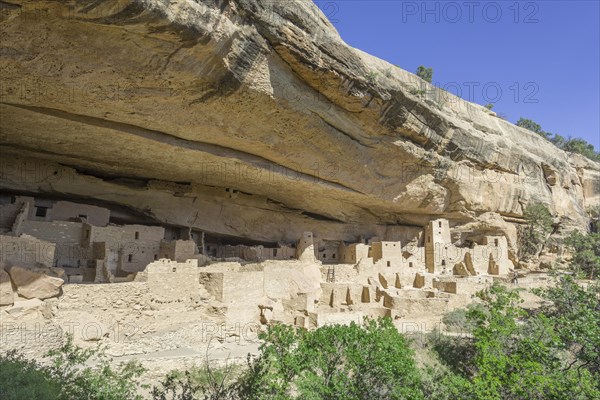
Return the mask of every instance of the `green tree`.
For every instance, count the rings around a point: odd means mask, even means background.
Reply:
[[[529,313],[520,307],[521,300],[517,292],[495,285],[477,294],[481,302],[481,307],[472,308],[466,313],[473,328],[470,336],[461,338],[447,337],[443,338],[444,346],[434,348],[449,369],[427,370],[428,375],[424,380],[423,390],[429,396],[433,395],[442,399],[480,400],[533,399],[545,400],[574,399],[583,400],[600,398],[597,375],[592,368],[580,368],[586,360],[593,360],[599,348],[596,340],[585,342],[584,316],[597,311],[597,296],[594,305],[591,297],[573,297],[577,304],[575,313]],[[583,345],[588,352],[575,358],[581,360],[578,365],[570,359]],[[598,324],[590,330],[594,336],[599,328],[597,315],[590,318],[590,324]],[[569,335],[569,327],[577,326],[576,343]],[[556,318],[560,314],[570,315],[567,319]],[[462,352],[455,351],[462,348]]]
[[[25,359],[22,355],[13,350],[0,355],[0,398],[4,400],[19,400],[26,399],[49,400],[61,399],[60,395],[61,391],[61,382],[54,380],[48,370],[34,361]]]
[[[240,386],[245,398],[262,399],[421,399],[420,377],[413,358],[413,354],[404,338],[397,330],[389,319],[367,320],[362,327],[354,323],[347,326],[338,325],[321,327],[313,331],[305,331],[281,325],[271,327],[263,337],[265,342],[261,347],[261,355],[251,362],[247,375],[243,378]]]
[[[563,347],[552,319],[541,313],[533,317],[528,317],[527,312],[517,305],[522,301],[515,291],[510,291],[501,286],[495,285],[477,295],[485,305],[484,309],[471,309],[468,314],[475,326],[473,333],[476,355],[474,362],[477,371],[472,379],[473,391],[477,399],[588,399],[600,395],[592,374],[563,368],[564,364],[558,353]]]
[[[550,134],[544,131],[543,130],[541,126],[532,120],[523,118],[524,117],[520,117],[516,124],[518,126],[527,129],[544,137],[544,138],[548,138]]]
[[[600,153],[596,153],[594,146],[583,139],[577,138],[570,138],[563,144],[562,149],[569,152],[580,154],[590,159],[595,160],[600,160]]]
[[[417,68],[416,75],[427,82],[430,83],[432,82],[433,73],[433,69],[431,68],[427,68],[421,65]]]
[[[590,217],[590,231],[593,233],[600,233],[600,205],[595,206],[588,209],[588,213]]]
[[[446,400],[476,400],[474,396],[470,379],[449,369],[445,366],[439,367],[431,367],[429,366],[424,368],[422,375],[422,391],[425,399]]]
[[[594,377],[600,391],[600,285],[597,281],[584,287],[578,284],[573,277],[567,276],[558,277],[556,285],[547,289],[539,289],[534,292],[549,301],[540,311],[551,319],[560,339],[560,347],[571,355],[562,369],[568,371],[574,370],[579,372],[584,369],[591,373]]]
[[[566,138],[558,134],[556,134],[551,138],[551,142],[561,149],[563,149],[564,145],[566,142]]]
[[[576,272],[584,275],[589,279],[599,278],[597,277],[600,272],[600,233],[583,234],[577,231],[573,231],[565,242],[573,251],[573,257],[571,263],[571,265]]]
[[[564,136],[544,131],[540,125],[531,120],[520,117],[516,124],[518,126],[527,129],[540,135],[549,140],[558,147],[568,152],[580,154],[592,160],[600,161],[600,152],[596,152],[594,146],[583,139],[579,138],[570,138],[566,139]]]
[[[514,390],[512,385],[508,386],[515,378],[514,373],[528,380],[534,378],[529,376],[529,372],[534,372],[530,360],[520,359],[518,345],[519,326],[517,320],[524,316],[524,311],[516,305],[520,300],[518,294],[507,290],[501,286],[494,286],[478,295],[487,307],[477,310],[471,310],[468,317],[475,325],[473,332],[476,355],[474,362],[477,371],[472,381],[474,392],[477,398],[494,399],[500,399]],[[521,361],[525,365],[518,365]]]
[[[144,370],[137,362],[131,361],[116,368],[112,367],[102,351],[97,349],[91,349],[85,350],[73,344],[72,336],[67,336],[65,341],[60,348],[48,352],[49,365],[43,365],[33,361],[27,361],[20,355],[10,351],[7,355],[0,356],[0,399],[32,399],[73,400],[87,399],[102,400],[139,400],[143,398],[137,394],[140,387],[138,380]],[[96,366],[86,365],[93,360]]]
[[[485,105],[485,109],[486,108],[490,110],[492,110],[494,106],[494,104],[490,103],[489,103]]]
[[[143,398],[137,394],[139,386],[137,380],[142,374],[144,370],[138,362],[131,361],[121,365],[116,369],[111,366],[109,360],[101,349],[83,349],[74,345],[72,336],[67,335],[66,340],[60,348],[49,351],[47,355],[51,360],[51,364],[48,369],[53,379],[61,383],[61,399],[131,400],[139,400]],[[97,364],[92,367],[85,364],[93,358]]]
[[[287,399],[291,388],[292,382],[299,374],[303,366],[299,364],[296,350],[299,342],[305,333],[290,326],[282,324],[276,324],[269,327],[267,331],[258,336],[264,341],[260,348],[260,355],[256,358],[249,357],[247,370],[240,378],[238,390],[243,398],[248,398],[280,400]]]
[[[200,384],[196,381],[193,371],[188,370],[183,372],[177,371],[171,371],[158,383],[160,384],[154,386],[151,393],[153,400],[197,400],[201,394],[201,389]]]
[[[526,207],[524,214],[526,225],[521,228],[519,233],[520,249],[521,256],[528,257],[537,256],[545,244],[549,235],[552,230],[553,221],[552,216],[548,209],[542,203],[535,203]]]
[[[231,364],[227,360],[224,366],[220,367],[216,367],[209,361],[207,353],[207,358],[204,366],[200,367],[193,367],[184,371],[174,370],[168,373],[159,383],[153,387],[151,394],[153,400],[195,400],[199,399],[208,400],[233,400],[241,398],[236,381],[239,375],[238,366]]]

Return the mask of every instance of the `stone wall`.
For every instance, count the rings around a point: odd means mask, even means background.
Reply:
[[[0,263],[4,267],[18,266],[29,267],[43,266],[46,267],[52,267],[54,263],[56,244],[25,235],[19,237],[0,235]]]
[[[361,259],[369,257],[369,246],[365,244],[361,243],[354,243],[346,245],[342,242],[339,248],[339,252],[341,257],[340,261],[345,263],[354,264],[358,263]]]
[[[264,289],[265,295],[275,298],[290,298],[302,293],[315,293],[320,290],[321,272],[317,264],[294,261],[285,262],[267,261],[262,264],[264,267]]]
[[[160,241],[159,258],[165,258],[180,262],[183,262],[194,257],[194,255],[198,253],[198,250],[196,242],[192,240],[174,240],[169,242],[164,240]]]
[[[289,323],[293,323],[295,317],[315,310],[315,300],[319,299],[321,291],[320,287],[321,275],[317,264],[308,263],[297,261],[283,261],[270,260],[259,264],[219,263],[200,268],[200,282],[208,292],[227,307],[226,320],[242,323],[256,322],[263,318]],[[269,317],[264,317],[265,308],[269,308]]]
[[[123,226],[111,225],[104,227],[98,227],[87,224],[84,227],[84,245],[94,242],[102,242],[106,243],[106,247],[110,253],[111,265],[113,272],[121,271],[126,273],[141,271],[151,262],[159,259],[160,244],[164,236],[164,228],[155,226],[135,225],[127,225]],[[114,260],[117,266],[112,266]]]
[[[187,296],[192,297],[196,297],[200,289],[198,264],[197,260],[189,260],[185,262],[178,262],[165,259],[161,259],[149,264],[145,271],[149,288],[152,294],[160,301],[173,301]]]
[[[339,263],[341,256],[339,252],[339,241],[327,241],[319,240],[315,243],[317,250],[317,259],[324,263]]]
[[[392,262],[399,267],[402,261],[402,251],[400,242],[385,242],[373,242],[371,246],[371,254],[374,263],[380,262],[380,260],[384,262],[386,266],[391,266]]]
[[[76,203],[67,201],[57,201],[49,211],[50,217],[53,220],[66,221],[73,219],[80,219],[92,225],[99,226],[105,226],[109,223],[110,213],[108,209],[87,204]]]
[[[264,289],[264,271],[246,271],[242,270],[234,271],[212,272],[206,272],[203,270],[200,274],[202,281],[209,292],[214,295],[216,299],[226,304],[242,304],[249,301],[253,303],[263,298],[265,294]]]
[[[81,246],[83,231],[83,224],[78,222],[52,221],[53,222],[41,221],[24,221],[21,228],[21,232],[42,240],[56,244],[55,259],[55,266],[62,267],[79,267],[85,265],[86,260],[91,258],[91,248]]]
[[[256,246],[236,245],[213,245],[216,249],[214,256],[219,259],[232,259],[236,258],[247,261],[256,262],[267,260],[284,260],[295,259],[296,255],[296,251],[295,247],[285,245],[277,247],[265,247],[261,245]]]
[[[6,233],[11,231],[16,218],[19,213],[21,209],[22,205],[21,203],[9,203],[0,205],[0,233]]]
[[[225,318],[227,323],[233,324],[238,323],[256,323],[259,321],[261,312],[259,306],[267,302],[264,289],[264,274],[262,270],[243,270],[240,265],[235,263],[227,263],[222,268],[209,266],[202,269],[200,273],[200,281],[206,290],[227,308]]]
[[[27,222],[30,211],[33,206],[33,200],[29,201],[16,201],[15,203],[20,205],[20,209],[16,216],[11,229],[11,233],[15,236],[19,236],[21,234],[22,226],[26,220]]]

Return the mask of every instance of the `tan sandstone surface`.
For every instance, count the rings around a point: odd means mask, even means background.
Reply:
[[[525,205],[537,200],[547,204],[565,229],[586,227],[585,209],[600,202],[600,164],[565,153],[537,135],[497,117],[493,112],[440,91],[401,69],[346,45],[312,1],[275,2],[260,0],[166,2],[154,0],[82,1],[75,3],[20,0],[3,9],[0,32],[3,38],[1,115],[2,189],[88,200],[126,207],[154,221],[271,242],[295,240],[304,230],[329,239],[352,240],[358,235],[380,235],[390,225],[423,225],[433,216],[444,216],[454,225],[473,223],[486,214],[487,231],[506,234],[512,247],[511,224],[520,221]]]

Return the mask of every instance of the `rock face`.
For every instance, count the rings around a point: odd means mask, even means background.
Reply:
[[[37,272],[21,267],[11,267],[9,271],[10,276],[17,290],[18,294],[26,298],[31,299],[35,298],[40,299],[47,299],[59,295],[64,281],[63,279],[49,276],[43,273]]]
[[[8,305],[12,305],[14,301],[14,294],[9,274],[5,270],[0,268],[0,306]]]
[[[600,164],[563,152],[537,135],[505,121],[483,107],[461,100],[424,82],[412,74],[346,45],[312,1],[277,2],[262,0],[187,0],[175,2],[156,0],[54,2],[16,0],[3,6],[0,33],[3,37],[1,113],[2,190],[97,202],[123,208],[156,222],[264,241],[295,241],[307,230],[321,238],[353,241],[358,235],[384,237],[389,226],[423,225],[437,217],[449,218],[452,225],[474,224],[485,213],[487,232],[504,232],[521,219],[524,207],[531,202],[544,202],[561,221],[561,229],[587,227],[586,208],[600,203]]]
[[[11,316],[18,317],[22,317],[27,314],[35,314],[39,311],[41,311],[44,306],[44,302],[42,300],[35,298],[27,300],[21,301],[16,302],[13,306],[7,309],[7,311]]]

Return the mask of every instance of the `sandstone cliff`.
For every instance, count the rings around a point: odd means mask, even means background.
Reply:
[[[586,227],[586,208],[600,203],[600,164],[565,153],[537,135],[498,118],[492,111],[441,92],[408,72],[346,45],[318,8],[309,0],[278,2],[262,0],[121,0],[64,2],[11,0],[2,4],[1,114],[2,190],[84,200],[118,206],[157,222],[265,241],[291,241],[308,229],[321,238],[353,240],[359,235],[384,235],[391,225],[421,225],[441,215],[453,224],[506,233],[514,246],[514,227],[528,202],[541,201],[561,220],[561,228]]]

